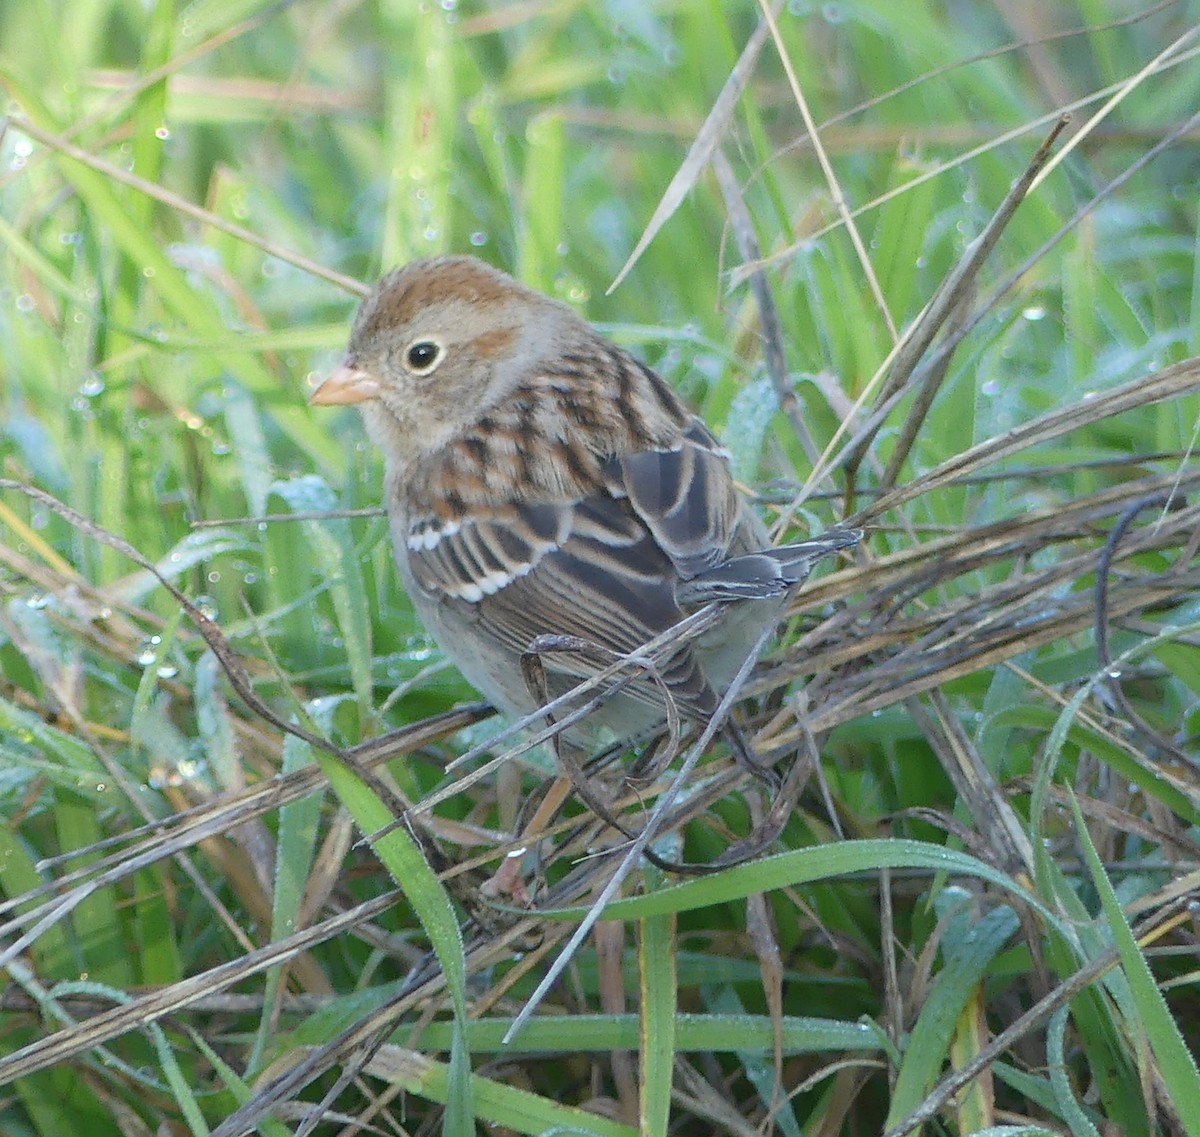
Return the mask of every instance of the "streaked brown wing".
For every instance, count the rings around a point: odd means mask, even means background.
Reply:
[[[743,520],[743,507],[729,470],[727,454],[699,419],[695,419],[675,449],[641,451],[616,457],[605,464],[605,475],[611,493],[627,496],[636,514],[644,521],[681,580],[686,581],[725,561],[732,552],[745,552],[744,548],[731,548]]]
[[[559,548],[568,538],[574,523],[574,506],[569,503],[544,503],[521,506],[509,505],[476,512],[469,521],[439,524],[429,517],[410,524],[406,542],[410,568],[419,586],[432,596],[475,603],[484,597],[496,593],[531,572],[545,556]]]
[[[410,539],[408,553],[413,576],[424,590],[469,615],[475,629],[519,656],[540,634],[574,635],[612,652],[630,653],[684,617],[675,599],[676,570],[648,527],[625,500],[599,494],[572,505],[526,507],[509,506],[496,518],[475,520]],[[697,715],[710,712],[716,700],[690,649],[684,647],[663,664],[663,676],[683,709]],[[577,677],[591,675],[597,668],[596,660],[564,653],[546,657],[547,670]],[[645,701],[661,705],[661,699],[647,682],[630,691]]]

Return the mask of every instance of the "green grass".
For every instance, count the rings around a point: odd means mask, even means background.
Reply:
[[[386,1130],[472,1132],[474,1120],[517,1131],[866,1133],[1039,1127],[1054,1133],[1196,1133],[1197,928],[1184,903],[1200,865],[1196,518],[1198,383],[1190,371],[1152,391],[1153,376],[1198,354],[1196,126],[1133,169],[1200,105],[1195,39],[1135,84],[1093,130],[1090,116],[1193,24],[1183,3],[1138,18],[1116,0],[1037,6],[790,2],[718,137],[765,258],[799,415],[828,462],[805,496],[812,464],[764,369],[758,313],[718,179],[703,168],[617,289],[607,294],[700,131],[761,14],[751,2],[360,4],[31,0],[0,6],[0,74],[11,115],[0,143],[0,913],[6,973],[0,1052],[0,1134],[215,1132],[240,1108],[260,1133],[293,1132],[302,1101]],[[804,531],[866,509],[866,561],[813,588],[756,683],[759,737],[804,743],[791,708],[804,698],[822,762],[767,858],[683,884],[642,869],[513,1043],[500,1041],[558,955],[606,870],[562,830],[544,865],[554,914],[459,939],[468,864],[492,870],[539,770],[518,762],[447,797],[417,833],[361,834],[442,786],[446,764],[488,736],[466,711],[363,778],[248,706],[165,579],[214,622],[274,715],[349,747],[475,698],[423,633],[399,587],[381,516],[310,516],[379,505],[381,466],[355,415],[307,408],[308,382],[340,359],[359,286],[394,264],[439,251],[472,251],[572,304],[664,373],[728,440],[739,471]],[[865,434],[891,350],[977,236],[1067,104],[1083,139],[1020,206],[957,315],[980,314],[924,409],[910,387]],[[721,762],[703,769],[728,790],[675,833],[666,855],[711,860],[752,828],[747,795]],[[1103,546],[1128,513],[1108,583],[1112,679],[1096,643],[1093,593]],[[344,1033],[351,1042],[387,1040],[361,1078],[335,1086],[349,1051],[322,1052]],[[836,190],[806,137],[789,70],[820,128]],[[1023,430],[1001,457],[949,466],[975,447]],[[314,1065],[268,1109],[267,1085],[308,1057]],[[41,489],[93,526],[11,487]],[[846,441],[862,437],[861,462],[847,470]],[[853,214],[868,272],[837,202]]]

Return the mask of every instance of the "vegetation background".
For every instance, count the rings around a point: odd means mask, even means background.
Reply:
[[[900,1132],[1200,1133],[1196,750],[1200,659],[1195,507],[1197,388],[1200,37],[1194,4],[1080,0],[1060,4],[707,0],[290,0],[30,0],[0,6],[0,71],[9,115],[0,143],[0,948],[7,977],[0,1028],[0,1135],[103,1134],[474,1131],[830,1134]],[[494,862],[538,771],[516,763],[448,798],[426,824],[441,882],[403,829],[367,848],[356,837],[443,784],[445,765],[492,729],[447,712],[474,694],[437,656],[399,590],[379,516],[312,516],[379,505],[381,466],[354,417],[309,410],[305,392],[343,350],[356,292],[392,264],[439,251],[472,251],[569,302],[663,372],[718,428],[774,518],[789,501],[800,532],[873,508],[864,558],[803,595],[788,637],[761,669],[753,724],[803,750],[801,677],[822,760],[768,859],[685,883],[635,873],[645,895],[607,913],[515,1041],[499,1043],[580,915],[542,925],[527,943],[470,931],[463,947],[454,865]],[[990,218],[1064,109],[1063,160],[1031,191],[958,309],[977,315],[955,356],[894,396],[881,386],[893,349]],[[227,681],[204,620],[218,627],[270,708],[346,745],[442,715],[371,783],[260,715]],[[783,408],[763,361],[760,309],[742,272],[747,222],[765,256],[795,405]],[[684,829],[675,854],[708,860],[752,828],[753,793],[733,793]],[[566,828],[547,880],[589,900]],[[607,292],[672,184],[671,211],[616,290]],[[727,105],[719,98],[758,27],[765,31]],[[272,1081],[305,1059],[313,1064],[293,1085]],[[1094,596],[1111,579],[1109,625]]]

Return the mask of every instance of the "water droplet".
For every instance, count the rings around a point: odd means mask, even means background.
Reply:
[[[46,608],[50,601],[48,595],[42,593],[38,593],[27,598],[25,602],[30,609],[39,610]]]
[[[488,236],[486,232],[480,231],[475,231],[470,234],[469,239],[470,244],[475,247],[480,247],[486,244],[488,240]]]
[[[135,662],[144,667],[149,666],[155,662],[162,642],[161,636],[153,635],[144,640],[135,656]]]
[[[1022,310],[1022,317],[1027,320],[1033,322],[1042,320],[1046,315],[1046,311],[1044,307],[1040,305],[1031,305]]]
[[[203,616],[210,620],[217,620],[219,613],[219,608],[217,602],[212,596],[206,594],[202,594],[193,598],[193,603]]]
[[[25,292],[16,297],[15,303],[18,311],[25,312],[30,312],[34,310],[35,304],[33,297]]]
[[[156,675],[161,678],[167,679],[175,677],[178,673],[178,667],[172,664],[163,664],[156,668]]]
[[[94,397],[105,391],[105,382],[103,376],[97,371],[91,371],[80,386],[80,393],[87,397]]]
[[[171,136],[171,132],[169,128],[164,125],[159,127],[155,130],[155,136],[160,140],[168,140]]]

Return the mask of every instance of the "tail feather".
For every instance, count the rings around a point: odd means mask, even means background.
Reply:
[[[681,605],[699,605],[715,601],[767,599],[780,596],[806,579],[818,561],[835,552],[858,545],[864,535],[860,529],[834,528],[816,537],[792,544],[734,557],[679,585],[676,590],[676,598]]]

